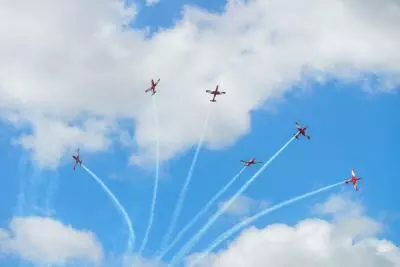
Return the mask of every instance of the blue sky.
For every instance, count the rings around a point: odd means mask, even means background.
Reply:
[[[150,27],[151,31],[157,30],[159,28],[168,28],[174,24],[182,18],[182,7],[186,5],[195,6],[202,8],[214,13],[219,13],[223,11],[226,1],[218,0],[210,2],[209,1],[189,0],[191,1],[174,0],[170,1],[161,1],[157,4],[153,6],[139,5],[139,12],[136,19],[132,24],[133,27],[139,28],[143,28]]]
[[[182,228],[221,187],[242,168],[240,160],[254,157],[265,162],[296,132],[294,121],[309,126],[310,140],[302,139],[293,141],[271,164],[245,193],[247,197],[260,201],[266,201],[270,205],[350,177],[350,171],[353,167],[362,178],[359,192],[354,192],[351,186],[343,186],[307,199],[275,212],[257,222],[260,227],[274,223],[293,225],[306,218],[317,216],[312,211],[313,205],[324,202],[332,193],[347,194],[365,206],[365,214],[384,224],[384,231],[379,235],[399,245],[400,235],[396,228],[400,219],[400,211],[397,204],[399,181],[399,146],[400,126],[397,119],[400,112],[400,97],[397,90],[386,92],[364,90],[361,82],[343,83],[338,80],[331,80],[323,84],[311,83],[306,88],[290,87],[282,97],[269,99],[262,107],[252,111],[250,132],[242,136],[232,145],[217,150],[202,148],[176,230]],[[56,171],[43,170],[32,161],[30,155],[13,141],[22,130],[3,122],[0,127],[2,136],[0,140],[2,172],[0,227],[7,228],[12,216],[50,216],[77,229],[89,229],[94,232],[108,256],[124,253],[127,239],[127,230],[121,216],[105,193],[83,169],[72,172],[73,160],[67,157]],[[114,145],[105,152],[91,153],[81,152],[84,163],[104,181],[123,204],[131,218],[137,235],[136,249],[140,244],[147,225],[154,181],[154,171],[151,167],[142,168],[127,163],[131,152],[121,145]],[[160,173],[160,184],[154,224],[143,256],[150,257],[159,250],[161,240],[167,229],[194,154],[193,148],[162,163]],[[138,16],[132,24],[135,28],[172,27],[174,20],[179,19],[183,1],[172,0],[163,0],[153,7],[140,6]],[[196,247],[195,251],[201,251],[217,236],[239,219],[224,216],[210,230]],[[220,201],[226,201],[260,166],[252,166],[246,170],[239,180]],[[191,1],[184,4],[194,4],[214,12],[222,12],[225,1]],[[216,205],[199,221],[189,235],[193,235],[219,207]],[[19,261],[18,257],[0,257],[1,262],[15,266]],[[216,113],[209,120],[216,119],[224,114]],[[215,106],[224,101],[224,96],[220,96]],[[166,101],[156,94],[157,102]],[[167,259],[179,250],[175,248]],[[208,96],[204,95],[204,102],[208,102]],[[247,94],[244,88],[239,94]]]
[[[200,155],[178,227],[183,227],[211,196],[241,168],[239,160],[254,157],[266,161],[295,131],[294,124],[297,120],[310,126],[309,132],[313,139],[295,141],[271,164],[245,194],[255,199],[276,203],[324,185],[328,185],[349,177],[351,167],[364,179],[360,184],[361,192],[350,192],[365,204],[369,215],[382,219],[386,227],[384,235],[395,242],[400,242],[400,237],[394,228],[398,221],[399,210],[393,200],[397,198],[397,152],[399,148],[397,140],[400,130],[396,123],[400,98],[397,94],[369,94],[354,86],[350,87],[330,83],[323,86],[315,86],[307,93],[300,95],[288,94],[282,102],[273,105],[273,111],[257,111],[252,114],[252,131],[231,147],[219,151],[201,150]],[[50,195],[51,209],[55,211],[54,216],[75,227],[94,230],[107,250],[118,252],[123,251],[126,240],[126,228],[120,216],[108,198],[87,173],[80,169],[75,174],[72,170],[72,162],[51,173],[35,171],[26,155],[18,149],[9,144],[9,140],[2,139],[2,150],[7,152],[1,159],[4,163],[3,175],[5,184],[1,189],[2,200],[1,225],[6,226],[11,216],[15,213],[18,202],[18,196],[21,183],[25,183],[27,196],[39,195],[36,204],[45,209],[46,190],[52,186],[56,187],[54,195]],[[123,151],[114,149],[109,152],[94,156],[83,156],[86,164],[104,180],[126,208],[132,218],[139,241],[146,226],[152,189],[153,175],[140,169],[126,166],[126,157]],[[164,233],[178,194],[191,162],[194,151],[190,150],[179,158],[163,165],[159,198],[154,226],[146,253],[151,256],[158,248],[160,236]],[[313,204],[323,201],[329,193],[323,193],[272,214],[260,221],[260,225],[276,222],[293,223],[310,215],[310,209]],[[226,223],[217,223],[198,248],[204,247],[217,232],[226,228]],[[27,202],[19,215],[36,215],[45,213],[33,209],[33,202]],[[244,172],[241,181],[248,179],[258,167],[253,167]],[[352,191],[352,187],[342,187],[332,191]],[[11,135],[12,131],[3,126],[4,134]],[[225,199],[239,188],[238,182]],[[39,186],[29,185],[35,180],[40,181]]]

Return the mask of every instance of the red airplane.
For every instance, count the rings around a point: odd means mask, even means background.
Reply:
[[[216,98],[217,95],[225,94],[227,92],[220,91],[218,90],[219,86],[220,85],[217,85],[215,90],[214,91],[208,90],[206,90],[206,92],[213,95],[213,99],[210,100],[210,102],[216,102],[215,98]]]
[[[72,156],[72,158],[76,161],[74,166],[73,169],[75,171],[77,165],[79,164],[81,167],[82,161],[80,158],[80,152],[78,147],[77,152],[77,154]]]
[[[358,187],[357,184],[360,179],[361,181],[361,177],[356,177],[354,170],[355,169],[352,169],[351,174],[352,175],[351,178],[345,181],[346,184],[351,183],[352,183],[355,190],[358,191]]]
[[[296,131],[298,132],[294,135],[296,139],[299,139],[299,136],[302,135],[308,139],[312,138],[310,136],[306,134],[306,128],[307,130],[308,126],[303,127],[297,122],[296,121],[296,126],[298,131]]]
[[[263,162],[256,162],[256,160],[257,159],[253,158],[252,159],[248,161],[246,160],[241,160],[240,162],[246,163],[243,165],[247,166],[250,166],[254,164],[258,164]]]
[[[152,91],[152,94],[153,96],[156,92],[156,87],[158,84],[160,80],[159,78],[155,84],[153,79],[151,79],[151,87],[146,90],[145,89],[145,93],[150,92],[148,91]]]

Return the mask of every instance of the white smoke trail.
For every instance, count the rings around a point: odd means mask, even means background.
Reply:
[[[28,191],[28,200],[27,204],[29,205],[28,208],[30,213],[37,215],[42,215],[42,210],[40,201],[42,197],[43,193],[40,189],[42,189],[40,185],[41,185],[41,170],[35,166],[34,162],[30,162],[28,166],[29,176],[28,182],[29,186]]]
[[[46,197],[44,205],[44,210],[46,214],[46,216],[50,216],[54,214],[55,212],[53,205],[54,196],[56,193],[58,189],[59,183],[59,176],[57,173],[46,178],[45,182],[46,184],[46,194],[45,192]]]
[[[171,237],[172,233],[174,229],[181,212],[182,208],[186,195],[187,190],[192,177],[199,153],[200,149],[202,146],[204,139],[206,130],[211,112],[211,108],[208,108],[208,110],[204,124],[199,141],[197,146],[196,151],[189,170],[186,180],[179,196],[178,202],[175,209],[172,219],[172,221],[166,235],[163,240],[161,247],[161,249],[164,249]]]
[[[295,138],[294,136],[287,142],[261,167],[236,193],[227,203],[224,207],[215,213],[202,228],[198,231],[196,235],[191,238],[186,244],[173,258],[171,262],[171,267],[175,263],[177,259],[184,257],[185,254],[189,252],[196,243],[196,242],[200,240],[205,233],[213,224],[232,204],[248,187],[265,169]]]
[[[17,216],[25,216],[26,209],[27,203],[27,195],[26,197],[27,191],[27,186],[28,188],[27,181],[27,176],[26,169],[28,165],[28,162],[26,158],[25,154],[22,153],[19,158],[18,171],[19,189],[17,204],[16,211],[15,211]]]
[[[29,172],[27,180],[28,181],[28,185],[27,189],[24,193],[26,200],[26,206],[25,208],[27,213],[36,215],[45,216],[49,215],[49,210],[47,210],[47,204],[51,202],[50,189],[54,188],[55,182],[47,176],[45,174],[39,167],[34,164],[33,162],[27,163],[27,171]]]
[[[153,101],[154,119],[155,124],[156,140],[156,169],[155,178],[151,208],[149,222],[142,243],[138,252],[139,256],[143,251],[147,243],[155,215],[155,210],[157,198],[159,179],[159,130],[158,115],[156,102],[155,97],[152,97]]]
[[[343,181],[327,186],[321,188],[313,191],[290,199],[282,202],[271,207],[267,208],[251,217],[237,224],[219,236],[206,250],[202,255],[192,262],[188,267],[192,267],[200,261],[209,253],[220,244],[229,238],[241,229],[246,227],[254,222],[263,216],[268,214],[273,211],[277,210],[294,203],[301,200],[335,187],[344,183]]]
[[[175,238],[167,248],[163,251],[160,254],[157,258],[157,261],[161,260],[169,251],[180,239],[198,220],[202,215],[208,211],[215,202],[216,200],[220,198],[222,194],[226,192],[229,188],[240,176],[244,171],[247,167],[245,165],[238,173],[216,194],[213,197],[202,209],[202,210],[198,212],[186,226],[177,234]]]
[[[42,215],[50,217],[54,212],[53,202],[55,193],[56,193],[58,188],[59,180],[58,174],[54,173],[46,172],[41,169],[36,165],[32,164],[33,171],[33,175],[32,179],[33,183],[32,193],[35,199],[34,206],[35,211]]]
[[[101,180],[101,179],[88,168],[83,164],[82,163],[82,168],[92,176],[95,180],[103,189],[109,196],[112,200],[117,208],[123,216],[128,228],[129,234],[128,242],[127,247],[127,253],[132,253],[133,251],[135,239],[135,234],[133,228],[132,223],[126,211],[122,205],[119,201],[111,191]]]

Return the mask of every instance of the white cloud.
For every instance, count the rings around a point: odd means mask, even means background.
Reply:
[[[159,3],[161,1],[159,0],[145,0],[147,6],[153,6]]]
[[[240,267],[244,266],[261,267],[268,266],[283,267],[300,266],[315,267],[319,266],[336,267],[400,267],[400,249],[390,241],[376,238],[375,234],[377,233],[374,225],[368,225],[359,229],[349,228],[345,224],[335,220],[331,222],[315,218],[304,220],[293,226],[282,224],[274,224],[261,229],[251,227],[242,232],[239,237],[226,248],[205,258],[205,261],[195,267]],[[363,224],[362,220],[374,220],[362,214],[356,215],[348,211],[358,223]],[[191,262],[202,254],[197,253],[189,257],[186,266],[190,266]],[[351,207],[357,203],[348,202]]]
[[[103,256],[101,246],[95,237],[93,233],[86,231],[80,231],[51,218],[45,217],[14,217],[10,223],[9,229],[0,229],[0,252],[7,254],[13,254],[18,256],[25,260],[40,264],[63,264],[69,261],[76,260],[86,260],[98,265],[100,264]]]
[[[121,26],[135,15],[135,7],[123,10],[123,1],[110,0],[66,1],[34,0],[22,4],[14,1],[0,1],[0,115],[13,124],[28,123],[33,126],[32,137],[22,139],[20,143],[34,152],[34,157],[43,166],[55,166],[61,155],[79,139],[93,150],[104,150],[109,143],[109,128],[95,129],[82,127],[86,120],[103,120],[128,119],[135,123],[135,140],[138,146],[137,156],[146,161],[154,159],[154,127],[150,97],[143,94],[151,78],[161,78],[157,100],[161,133],[160,140],[162,158],[167,159],[189,148],[198,141],[208,103],[204,90],[219,84],[227,92],[213,108],[216,115],[211,118],[206,137],[206,144],[214,149],[231,143],[250,130],[250,111],[259,108],[269,99],[280,96],[294,84],[300,83],[306,74],[323,82],[327,77],[338,77],[348,81],[363,80],[363,73],[374,73],[380,77],[379,86],[386,90],[399,85],[400,57],[398,50],[400,43],[400,9],[398,1],[390,0],[325,0],[306,0],[299,2],[277,0],[229,1],[223,14],[214,14],[192,7],[185,7],[182,20],[171,28],[157,32],[149,39],[143,31],[127,29]],[[55,141],[54,149],[45,147],[43,140]],[[82,124],[71,126],[79,118]]]
[[[144,258],[139,255],[136,255],[136,256],[129,260],[125,261],[124,266],[127,267],[166,267],[167,265],[161,262],[150,259]]]
[[[321,214],[332,215],[337,225],[340,225],[342,231],[346,231],[353,234],[353,237],[361,238],[366,236],[370,236],[375,234],[381,231],[382,227],[381,223],[377,221],[363,215],[364,207],[359,203],[351,200],[351,198],[347,195],[332,195],[326,202],[322,204],[316,205],[315,210]]]
[[[47,165],[47,166],[56,167],[61,158],[66,152],[70,153],[77,148],[81,148],[87,151],[100,151],[105,149],[109,146],[109,141],[107,135],[110,131],[110,126],[105,121],[89,120],[91,119],[85,121],[83,126],[68,125],[61,121],[48,118],[41,118],[33,121],[32,127],[35,134],[23,135],[16,142],[25,148],[31,151],[34,151],[34,159],[39,163]]]
[[[319,204],[315,205],[314,209],[317,213],[324,214],[335,214],[343,212],[355,211],[358,213],[362,210],[362,206],[358,203],[350,201],[348,201],[348,198],[344,198],[343,196],[339,195],[332,195],[326,202]]]
[[[224,213],[227,214],[237,216],[246,216],[266,208],[269,204],[265,201],[263,201],[255,200],[246,196],[240,196],[229,206],[227,206],[229,200],[219,203],[219,209],[224,209]]]

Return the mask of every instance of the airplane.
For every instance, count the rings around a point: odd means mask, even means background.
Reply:
[[[157,92],[156,91],[155,89],[158,84],[160,80],[159,78],[156,83],[155,83],[153,79],[151,79],[151,87],[145,90],[145,94],[146,93],[150,91],[152,91],[152,95],[153,95]]]
[[[77,165],[79,164],[81,167],[82,163],[82,160],[80,158],[80,152],[78,147],[76,154],[77,152],[77,154],[72,156],[72,158],[76,161],[74,166],[73,169],[75,171]]]
[[[352,169],[351,174],[352,175],[350,179],[346,180],[345,183],[346,184],[352,183],[355,190],[358,191],[358,187],[357,185],[358,181],[362,179],[361,177],[356,177],[354,170],[355,169]]]
[[[308,139],[312,138],[310,136],[306,134],[306,130],[308,127],[309,126],[302,127],[298,122],[294,123],[296,124],[297,130],[298,130],[296,134],[294,135],[296,139],[299,139],[299,136],[301,135],[305,136]]]
[[[248,161],[246,160],[241,160],[240,162],[246,163],[245,164],[245,166],[250,166],[254,164],[258,164],[263,162],[256,162],[256,160],[257,159],[253,158],[252,159]]]
[[[220,85],[217,85],[215,90],[214,91],[208,90],[206,90],[206,92],[213,95],[213,99],[210,100],[210,102],[216,102],[215,98],[216,98],[217,95],[225,94],[227,92],[220,91],[218,90],[219,86]]]

